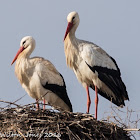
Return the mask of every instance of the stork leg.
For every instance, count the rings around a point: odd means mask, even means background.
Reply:
[[[97,119],[97,115],[98,103],[98,90],[96,86],[95,87],[95,119]]]
[[[38,99],[36,99],[36,111],[38,111],[39,110],[39,106]]]
[[[45,110],[45,99],[43,99],[43,110]]]
[[[90,87],[86,86],[87,98],[87,113],[89,113],[90,106],[91,102],[89,92],[89,88]]]

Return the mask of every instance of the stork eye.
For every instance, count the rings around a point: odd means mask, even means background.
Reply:
[[[23,46],[26,42],[25,40],[23,43]]]
[[[74,16],[72,19],[72,22],[75,18]]]

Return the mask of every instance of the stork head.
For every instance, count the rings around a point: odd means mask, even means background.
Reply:
[[[67,27],[64,38],[64,41],[67,36],[69,32],[73,30],[74,34],[75,33],[75,29],[76,30],[78,26],[80,21],[78,13],[74,11],[74,12],[69,13],[67,17],[67,21],[68,23]]]
[[[35,39],[34,41],[33,37],[29,36],[27,36],[23,38],[20,43],[20,47],[16,55],[11,64],[12,65],[16,60],[21,53],[24,52],[29,56],[31,54],[35,47]]]

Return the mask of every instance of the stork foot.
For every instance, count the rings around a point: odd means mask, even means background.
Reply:
[[[87,98],[87,113],[89,113],[89,111],[91,103],[89,91],[89,87],[87,86],[86,85]]]
[[[98,90],[96,86],[95,87],[95,118],[97,121],[97,115],[98,103]]]
[[[39,110],[39,106],[38,99],[36,99],[36,111],[38,111]]]
[[[45,111],[45,99],[43,99],[43,111]]]

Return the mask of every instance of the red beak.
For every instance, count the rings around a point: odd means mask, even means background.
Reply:
[[[69,22],[67,26],[67,27],[64,38],[65,41],[65,39],[67,36],[67,35],[70,31],[73,25],[73,23]]]
[[[15,62],[18,57],[18,56],[24,49],[24,47],[20,47],[20,48],[17,53],[11,64],[11,65]]]

